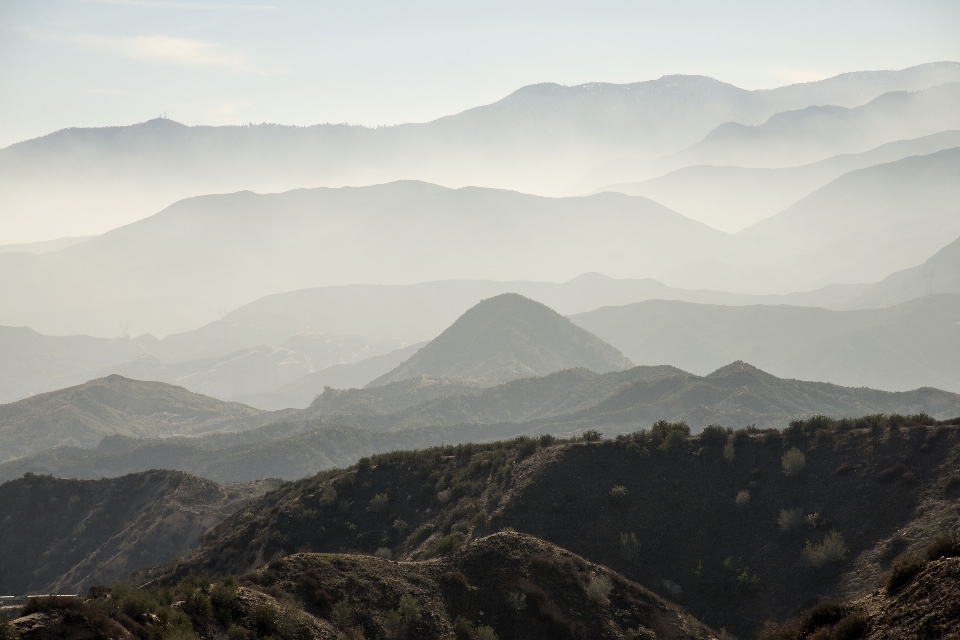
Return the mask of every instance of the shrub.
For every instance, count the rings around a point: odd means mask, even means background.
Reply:
[[[960,556],[960,535],[956,534],[947,534],[938,538],[926,548],[925,553],[929,560],[936,560],[941,558],[954,557]]]
[[[630,491],[625,487],[621,485],[615,485],[610,491],[608,495],[613,503],[619,506],[623,506],[627,503]]]
[[[537,439],[541,447],[547,447],[551,446],[557,442],[557,438],[550,434],[541,434]]]
[[[846,556],[848,549],[842,535],[838,531],[834,529],[827,534],[820,543],[813,544],[808,540],[803,551],[803,555],[809,564],[817,568],[827,565],[841,562]]]
[[[733,464],[735,457],[735,450],[734,439],[732,435],[727,438],[726,444],[723,449],[723,457],[727,464]]]
[[[464,542],[465,538],[463,534],[458,532],[453,532],[434,541],[426,551],[425,554],[428,557],[434,557],[450,553],[458,549]]]
[[[10,619],[6,616],[0,615],[0,640],[15,640],[18,634],[17,633],[10,623]]]
[[[884,589],[889,593],[893,593],[910,583],[913,579],[927,564],[927,559],[918,554],[912,554],[897,559],[893,564],[883,580]]]
[[[369,501],[369,508],[371,511],[378,512],[387,508],[389,500],[387,493],[378,493]]]
[[[498,640],[498,637],[495,632],[493,628],[489,626],[478,626],[476,632],[476,640]]]
[[[353,618],[353,610],[349,603],[345,599],[341,599],[332,607],[330,619],[337,628],[344,629],[349,626]]]
[[[415,598],[410,594],[404,594],[400,599],[397,610],[391,612],[388,616],[385,624],[386,638],[401,640],[406,637],[413,626],[421,619],[422,615],[420,607]]]
[[[630,532],[631,533],[620,533],[620,549],[623,556],[628,562],[638,562],[640,555],[641,544],[637,537],[634,533]]]
[[[798,528],[805,522],[805,517],[802,510],[798,508],[792,509],[781,509],[778,519],[778,524],[781,530],[787,532]]]
[[[506,599],[509,606],[517,612],[521,612],[527,608],[527,599],[526,594],[521,591],[512,591],[507,594]]]
[[[727,432],[723,427],[715,425],[708,425],[700,434],[700,441],[703,446],[719,449],[724,445],[727,439]]]
[[[784,474],[789,477],[795,476],[802,472],[806,465],[805,455],[797,447],[793,447],[782,456],[781,463]]]
[[[380,559],[387,560],[391,560],[393,556],[392,552],[389,548],[385,547],[379,547],[374,554],[374,556]]]
[[[737,508],[742,510],[749,506],[750,500],[751,498],[749,490],[742,490],[737,493],[735,499],[735,503]]]
[[[612,583],[609,577],[605,575],[593,576],[587,586],[586,593],[590,599],[598,603],[603,604],[607,604],[609,594],[612,589]]]
[[[586,442],[596,442],[602,440],[602,434],[600,431],[593,429],[589,429],[584,431],[582,435],[582,440]]]
[[[261,603],[254,606],[250,612],[250,620],[255,629],[262,635],[269,635],[275,631],[280,614],[276,607],[269,603]]]
[[[329,506],[336,503],[338,495],[336,490],[332,484],[325,486],[318,501],[321,506]]]

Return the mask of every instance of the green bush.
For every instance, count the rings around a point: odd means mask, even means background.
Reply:
[[[727,464],[732,464],[735,459],[735,450],[734,439],[732,435],[728,437],[723,449],[722,452],[723,457]]]
[[[805,455],[797,447],[792,447],[781,457],[781,463],[784,474],[789,477],[795,476],[802,472],[806,465]]]
[[[781,530],[785,532],[791,531],[799,528],[805,521],[805,517],[802,510],[798,508],[791,509],[781,509],[778,519],[778,524]]]
[[[334,605],[331,610],[331,616],[330,618],[336,627],[343,629],[351,624],[353,617],[353,610],[348,601],[342,599],[335,604]]]
[[[602,604],[608,603],[608,598],[612,588],[612,583],[609,577],[605,575],[592,576],[587,586],[586,591],[588,597],[595,602]]]
[[[400,599],[398,607],[395,611],[390,612],[385,622],[385,631],[387,639],[396,640],[402,640],[406,638],[411,630],[422,617],[421,609],[416,599],[410,594],[404,594]]]
[[[628,489],[621,485],[615,485],[609,492],[609,498],[616,506],[624,506],[628,502],[630,493]]]
[[[389,548],[385,547],[378,548],[374,554],[375,557],[386,560],[391,560],[393,556],[392,552]]]
[[[750,504],[751,496],[749,490],[742,490],[737,493],[735,500],[735,504],[738,509],[743,510],[747,508]]]
[[[250,612],[250,620],[255,629],[262,635],[268,635],[273,633],[276,629],[280,614],[277,608],[269,603],[261,603],[254,606]]]
[[[584,431],[581,437],[583,441],[588,442],[596,442],[602,440],[602,434],[600,431],[593,429],[589,429]]]
[[[389,501],[388,495],[384,492],[375,495],[369,502],[369,509],[374,512],[382,511],[387,508]]]
[[[641,544],[634,532],[620,534],[620,547],[621,553],[626,560],[634,563],[639,561]]]
[[[819,568],[829,564],[835,564],[841,562],[846,556],[848,549],[842,535],[838,531],[834,529],[827,534],[820,543],[812,543],[808,540],[803,551],[803,555],[807,562],[814,567]]]

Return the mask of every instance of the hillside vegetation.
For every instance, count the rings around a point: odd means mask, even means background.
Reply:
[[[352,468],[327,472],[292,484],[246,507],[210,532],[194,555],[168,566],[162,574],[175,577],[198,571],[218,575],[251,571],[274,557],[301,552],[381,551],[402,559],[443,558],[470,540],[507,528],[536,536],[610,567],[684,605],[706,623],[742,634],[756,632],[766,618],[787,619],[813,598],[865,595],[898,553],[923,545],[956,520],[956,469],[960,459],[960,424],[937,422],[923,415],[909,418],[876,416],[841,421],[819,418],[796,422],[783,432],[753,429],[732,431],[714,427],[692,438],[684,424],[658,423],[652,429],[601,441],[594,432],[575,442],[558,442],[548,437],[384,454],[365,459]]]
[[[282,640],[362,638],[400,640],[419,638],[448,638],[452,640],[516,640],[561,638],[711,640],[718,636],[683,610],[619,575],[546,542],[522,534],[502,532],[476,541],[443,559],[426,562],[400,562],[358,554],[322,554],[302,553],[273,561],[267,566],[236,579],[230,575],[214,583],[204,577],[190,576],[178,581],[165,579],[148,588],[133,591],[123,586],[92,588],[84,601],[50,598],[33,600],[10,627],[26,640],[47,635],[75,637],[94,628],[108,637],[121,637],[125,631],[137,637],[170,638],[275,638]]]
[[[544,305],[517,294],[506,293],[483,301],[472,307],[436,338],[395,369],[366,385],[373,387],[424,374],[445,378],[454,378],[490,387],[513,379],[540,376],[563,369],[582,367],[601,373],[629,368],[633,364],[617,350]]]
[[[278,486],[279,482],[268,480],[224,486],[177,471],[154,470],[107,480],[68,480],[29,474],[20,479],[0,484],[0,591],[3,595],[31,593],[75,593],[94,583],[110,584],[128,577],[132,571],[160,564],[185,553],[196,545],[198,536],[252,498]]]

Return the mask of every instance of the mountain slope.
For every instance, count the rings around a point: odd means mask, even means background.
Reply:
[[[698,165],[685,167],[662,176],[642,181],[607,185],[595,191],[613,191],[652,199],[686,216],[725,231],[735,232],[778,213],[810,193],[848,172],[917,155],[924,155],[960,146],[960,131],[945,131],[916,139],[891,142],[866,152],[840,155],[806,165],[782,168],[754,168],[734,166]]]
[[[0,592],[7,594],[81,592],[91,584],[110,584],[128,577],[132,571],[162,563],[185,553],[195,546],[197,537],[248,501],[278,486],[276,481],[262,481],[245,485],[224,486],[177,471],[153,470],[109,480],[68,480],[32,475],[0,484],[0,510],[5,516],[0,522],[0,545],[5,551],[0,557]]]
[[[852,108],[836,106],[811,106],[795,111],[786,111],[774,115],[761,125],[752,126],[729,122],[717,127],[701,141],[670,158],[678,167],[699,164],[730,165],[752,167],[795,166],[821,160],[842,153],[860,153],[891,141],[909,139],[960,128],[960,83],[954,82],[915,92],[893,92],[881,95],[864,105]]]
[[[583,273],[601,271],[615,277],[646,275],[688,261],[691,254],[706,259],[748,253],[750,241],[723,233],[679,215],[651,201],[611,193],[582,198],[549,199],[512,192],[473,188],[453,190],[413,181],[359,188],[299,190],[263,196],[247,192],[186,199],[153,216],[57,252],[42,255],[0,254],[0,324],[27,325],[41,332],[115,335],[117,318],[124,318],[132,335],[148,332],[161,336],[194,328],[222,316],[219,309],[232,309],[268,294],[315,286],[367,282],[390,284],[429,281],[441,272],[451,279],[567,280]]]
[[[616,350],[587,332],[580,329],[548,307],[517,294],[502,294],[481,302],[469,310],[453,324],[409,359],[390,372],[372,382],[367,386],[377,386],[425,374],[445,378],[455,378],[488,386],[518,378],[541,375],[567,368],[583,367],[599,372],[626,369],[632,364]]]
[[[956,364],[960,355],[960,294],[943,294],[920,298],[888,308],[841,311],[783,305],[762,305],[731,307],[668,301],[650,301],[619,307],[609,307],[571,317],[574,322],[618,348],[633,361],[644,364],[668,363],[702,375],[736,359],[746,360],[777,376],[891,390],[913,389],[928,386],[960,392],[960,369]]]
[[[136,381],[113,375],[68,388],[42,394],[13,403],[0,406],[0,460],[6,461],[60,445],[93,447],[105,436],[116,434],[143,437],[162,437],[176,435],[195,435],[217,431],[249,429],[263,424],[270,419],[269,414],[240,404],[223,402],[163,383]]]

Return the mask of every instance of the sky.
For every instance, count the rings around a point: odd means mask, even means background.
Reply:
[[[187,124],[235,124],[267,122],[303,125],[337,121],[371,126],[428,120],[496,100],[524,85],[547,81],[570,85],[593,81],[635,82],[675,73],[708,75],[748,89],[769,88],[864,69],[894,69],[937,60],[960,60],[960,3],[955,0],[895,2],[848,0],[790,2],[593,0],[589,2],[568,1],[298,0],[0,0],[0,147],[64,128],[131,124],[162,115]]]

